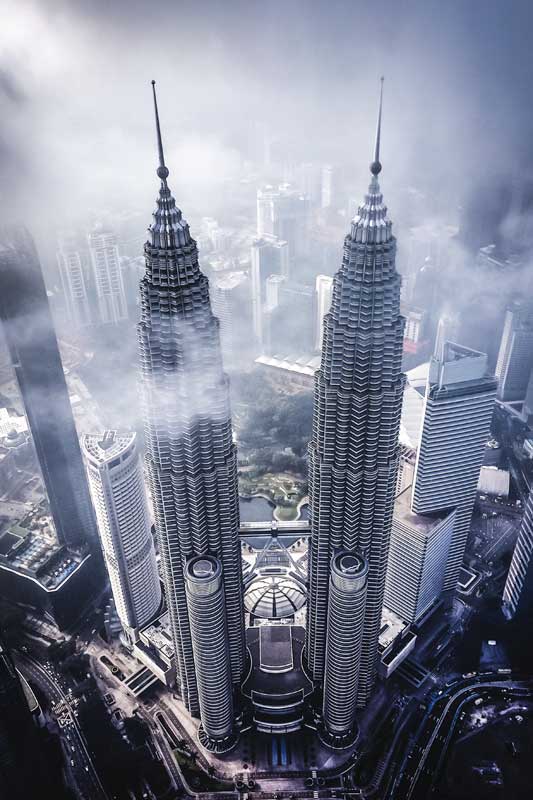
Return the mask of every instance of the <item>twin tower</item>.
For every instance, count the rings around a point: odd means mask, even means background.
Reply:
[[[190,713],[201,720],[199,738],[205,748],[221,753],[234,746],[241,705],[240,689],[247,667],[240,540],[236,449],[233,441],[228,378],[223,369],[218,322],[210,306],[208,281],[199,268],[197,246],[168,186],[155,90],[153,86],[161,188],[145,248],[146,272],[141,282],[141,317],[138,329],[147,472],[154,508],[164,584],[176,655],[176,672],[181,696]],[[345,239],[342,264],[334,279],[332,306],[325,318],[321,367],[316,374],[312,441],[309,446],[309,478],[311,534],[305,663],[322,710],[323,738],[334,747],[344,747],[353,740],[356,710],[366,704],[374,681],[398,456],[397,445],[403,387],[401,369],[403,321],[400,315],[400,278],[395,269],[395,242],[378,183],[381,101],[370,187]]]

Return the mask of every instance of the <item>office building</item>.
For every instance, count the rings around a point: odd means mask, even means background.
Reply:
[[[495,373],[498,380],[497,398],[504,402],[509,402],[523,400],[526,394],[529,378],[533,367],[533,303],[528,303],[515,302],[507,309]]]
[[[33,241],[25,229],[17,228],[6,232],[0,245],[0,318],[13,367],[23,401],[59,542],[63,544],[77,545],[97,542],[96,527],[77,434],[42,273]]]
[[[404,380],[401,370],[404,321],[400,314],[400,277],[395,267],[396,243],[378,182],[381,166],[379,162],[380,110],[370,186],[345,239],[342,265],[334,277],[331,311],[325,316],[321,363],[315,379],[313,435],[309,448],[309,487],[311,522],[308,607],[305,658],[308,670],[317,686],[323,687],[331,662],[326,645],[332,557],[341,548],[363,559],[368,566],[363,629],[360,653],[351,655],[358,664],[357,690],[354,702],[359,706],[365,706],[374,685],[388,551],[399,455],[398,438]],[[354,708],[346,712],[353,718]]]
[[[67,314],[70,321],[75,328],[82,328],[91,324],[92,320],[90,304],[90,294],[82,251],[79,243],[73,234],[65,234],[59,238],[57,256],[59,270],[62,288],[65,300]]]
[[[243,271],[232,271],[213,275],[210,284],[210,293],[213,312],[218,318],[220,325],[220,336],[223,359],[226,367],[237,367],[242,364],[248,352],[253,338],[252,325],[252,315],[250,305],[250,297],[251,281],[249,275]]]
[[[118,616],[125,632],[131,639],[135,639],[139,628],[148,624],[157,613],[161,605],[161,588],[158,574],[144,485],[143,474],[135,433],[120,434],[109,429],[101,434],[87,434],[82,437],[82,446],[97,522],[101,545]]]
[[[325,315],[330,311],[333,286],[333,278],[325,275],[319,275],[316,277],[315,288],[316,294],[315,299],[316,304],[315,321],[314,344],[315,350],[320,351],[322,346],[322,341],[324,326],[323,324]]]
[[[257,235],[262,238],[266,236],[275,237],[279,240],[287,242],[289,258],[291,260],[298,256],[305,255],[308,237],[308,203],[305,195],[288,184],[282,184],[277,187],[269,186],[263,187],[257,191]]]
[[[127,319],[128,309],[120,263],[120,259],[117,241],[115,234],[98,225],[88,236],[88,240],[99,313],[99,321],[103,324],[116,324]]]
[[[245,669],[245,645],[236,448],[233,442],[228,379],[223,369],[218,321],[212,313],[207,279],[200,269],[196,244],[167,184],[168,170],[164,162],[154,86],[154,98],[158,139],[160,191],[145,247],[146,272],[141,282],[141,318],[138,329],[141,376],[141,394],[145,429],[146,465],[154,509],[162,572],[176,657],[177,679],[183,702],[194,716],[200,715],[203,729],[208,730],[205,685],[199,686],[197,676],[200,667],[195,658],[202,650],[196,639],[197,626],[192,627],[184,573],[185,562],[197,555],[209,555],[221,561],[223,592],[232,688],[240,687]],[[218,705],[226,688],[218,685],[216,696],[211,696],[212,703]],[[219,662],[218,669],[225,672],[225,665]]]
[[[278,275],[287,278],[289,274],[289,258],[288,245],[286,241],[280,240],[273,236],[263,236],[262,238],[254,241],[251,248],[251,267],[250,271],[251,281],[252,311],[253,331],[257,342],[262,346],[264,337],[263,326],[263,315],[265,302],[266,280],[271,275]]]
[[[431,359],[426,390],[412,494],[412,510],[418,514],[431,514],[456,508],[454,531],[450,547],[443,591],[455,591],[459,570],[462,564],[486,444],[489,438],[496,388],[495,378],[488,374],[487,355],[450,342],[444,342],[442,357]]]
[[[455,510],[426,515],[415,514],[410,508],[411,486],[399,493],[395,501],[385,589],[385,605],[407,623],[418,623],[438,602],[441,595],[455,519]]]
[[[503,612],[508,619],[530,613],[533,609],[533,492],[531,492],[526,503],[523,517],[508,573],[503,594]]]

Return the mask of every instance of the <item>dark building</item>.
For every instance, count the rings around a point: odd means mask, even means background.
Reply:
[[[0,235],[0,319],[25,408],[60,544],[79,545],[87,542],[97,544],[95,521],[57,341],[40,264],[33,240],[24,227],[5,229]]]

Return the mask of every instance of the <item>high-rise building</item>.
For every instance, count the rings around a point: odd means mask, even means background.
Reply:
[[[135,639],[138,630],[152,619],[161,606],[161,588],[158,573],[145,492],[142,467],[135,433],[120,434],[109,429],[101,434],[83,435],[82,445],[104,558],[119,619],[127,635]]]
[[[96,527],[76,429],[42,273],[33,240],[25,229],[18,228],[6,231],[0,246],[0,318],[31,431],[58,538],[61,543],[76,545],[88,542],[97,543]]]
[[[381,103],[370,187],[345,239],[342,265],[334,277],[331,311],[325,316],[321,363],[315,379],[313,436],[309,448],[309,481],[311,532],[306,650],[307,667],[316,685],[323,686],[333,665],[329,654],[335,651],[327,638],[336,635],[327,629],[332,559],[341,548],[367,562],[366,596],[360,652],[351,654],[357,665],[357,690],[346,702],[351,705],[347,713],[353,720],[356,706],[366,705],[375,680],[378,642],[399,454],[398,437],[404,380],[401,370],[404,321],[400,314],[400,277],[395,267],[396,243],[378,182]],[[339,626],[338,636],[351,636]],[[336,731],[331,727],[327,733],[333,737]],[[324,718],[327,725],[328,713],[324,708]]]
[[[273,236],[263,236],[262,238],[254,241],[251,248],[251,284],[253,329],[256,340],[259,344],[263,344],[263,313],[265,301],[265,286],[267,278],[271,275],[276,274],[287,278],[289,274],[289,256],[287,242],[280,240]]]
[[[258,237],[272,236],[282,241],[287,242],[289,258],[292,259],[305,253],[308,238],[307,234],[308,218],[308,205],[306,197],[289,184],[282,184],[278,187],[266,186],[257,191],[257,231]]]
[[[89,293],[83,260],[83,256],[76,238],[73,234],[65,234],[59,238],[57,255],[60,277],[68,316],[72,324],[77,328],[86,327],[92,323]]]
[[[145,246],[146,272],[141,282],[141,318],[138,329],[141,370],[141,391],[145,432],[147,473],[153,502],[163,578],[174,643],[180,692],[187,709],[200,718],[204,732],[212,731],[206,709],[210,704],[231,703],[224,686],[201,683],[197,677],[201,647],[196,639],[199,629],[191,620],[184,570],[187,561],[197,555],[209,555],[221,561],[223,591],[232,687],[237,689],[242,681],[246,657],[244,633],[243,590],[239,528],[236,448],[233,442],[228,380],[222,365],[218,320],[212,314],[207,277],[200,271],[196,244],[167,184],[168,170],[164,162],[154,86],[154,96],[160,165],[157,172],[161,182],[157,207]],[[218,750],[225,748],[225,740],[206,743]],[[221,661],[217,668],[224,673],[225,665]]]
[[[515,302],[507,309],[495,373],[498,380],[498,399],[505,402],[523,400],[526,394],[530,374],[533,367],[533,303],[525,303]]]
[[[450,547],[443,591],[454,592],[463,558],[476,496],[476,491],[486,443],[489,437],[497,382],[488,372],[487,355],[450,342],[445,342],[441,357],[431,359],[425,397],[422,423],[412,493],[412,510],[418,514],[431,514],[456,508],[454,531]]]
[[[251,282],[248,274],[243,271],[232,271],[215,274],[211,282],[211,299],[213,311],[220,323],[220,338],[224,362],[227,366],[236,367],[241,364],[252,341],[252,317],[250,305],[250,290]]]
[[[413,513],[410,507],[411,487],[407,487],[396,497],[393,519],[385,589],[385,606],[409,623],[416,623],[436,605],[441,595],[455,519],[455,511],[445,511],[431,515],[420,515]]]
[[[325,315],[330,311],[333,287],[333,278],[326,275],[317,275],[315,285],[316,299],[316,304],[314,346],[317,351],[321,350],[323,333],[324,327],[323,323]]]
[[[99,226],[88,235],[88,240],[95,284],[100,318],[100,322],[104,324],[116,324],[128,318],[128,310],[120,263],[120,259],[116,235],[111,231]]]
[[[503,611],[506,617],[511,619],[518,615],[530,613],[533,609],[533,490],[529,495],[524,511],[524,514],[513,554],[503,593]]]

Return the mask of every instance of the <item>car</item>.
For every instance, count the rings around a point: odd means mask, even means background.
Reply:
[[[74,766],[74,760],[72,759],[70,759],[70,762],[71,766]]]

